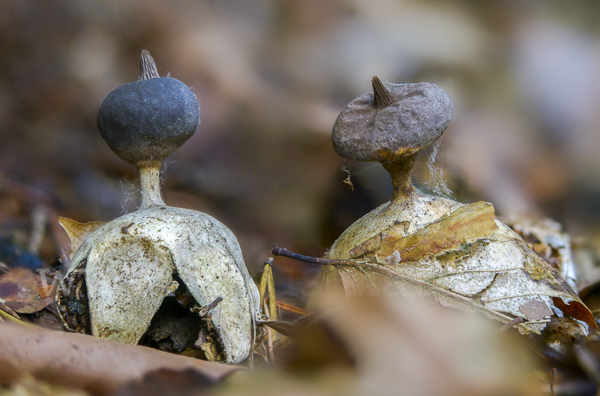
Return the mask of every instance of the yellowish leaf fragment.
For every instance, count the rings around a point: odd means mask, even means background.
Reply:
[[[71,245],[69,254],[71,258],[86,238],[99,228],[106,224],[105,222],[95,221],[84,223],[80,223],[74,220],[64,217],[59,217],[59,223],[68,235]]]
[[[414,261],[430,255],[436,256],[449,250],[457,249],[462,245],[487,237],[498,228],[495,222],[494,209],[492,204],[485,202],[478,202],[473,204],[463,206],[458,209],[408,236],[403,237],[402,231],[406,228],[400,224],[396,225],[381,233],[374,236],[355,248],[351,250],[351,256],[356,257],[376,251],[377,262],[382,262],[397,251],[401,257],[400,262]]]
[[[381,247],[382,234],[378,234],[373,237],[368,239],[350,251],[350,257],[353,258],[361,256],[377,250]],[[396,226],[392,227],[395,228]]]

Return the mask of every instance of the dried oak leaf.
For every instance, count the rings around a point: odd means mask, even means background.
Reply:
[[[196,370],[188,369],[183,371],[167,369],[160,369],[158,370],[149,372],[142,378],[131,382],[117,391],[114,396],[198,396],[209,395],[211,390],[218,382],[217,380]]]
[[[535,390],[543,388],[538,373],[533,370],[534,359],[523,338],[513,335],[498,337],[495,324],[482,317],[425,303],[383,296],[364,296],[347,298],[333,294],[320,295],[315,308],[320,319],[299,330],[294,341],[277,353],[279,364],[263,367],[224,383],[219,394],[231,396],[306,395],[343,395],[347,396],[370,395],[435,395],[456,396],[513,394],[518,395],[539,394]]]
[[[14,268],[4,275],[0,276],[0,302],[15,312],[28,314],[40,311],[53,302],[53,288],[43,282],[40,276],[25,268]]]
[[[560,271],[562,275],[575,290],[578,285],[578,278],[576,273],[574,256],[571,244],[571,238],[569,234],[562,231],[562,225],[548,218],[538,218],[522,215],[513,214],[501,217],[502,221],[521,236],[526,241],[531,244],[535,251],[539,253],[543,258]]]
[[[85,335],[52,331],[39,328],[0,324],[0,385],[10,385],[23,376],[30,374],[39,380],[85,390],[95,395],[112,395],[118,389],[136,380],[140,380],[147,374],[161,369],[178,371],[192,370],[203,376],[216,381],[241,368],[239,366],[214,363],[160,351],[145,347],[123,344]]]
[[[338,260],[336,264],[325,267],[320,279],[321,289],[340,282],[348,295],[397,294],[414,298],[431,298],[444,305],[463,310],[477,310],[506,324],[521,316],[525,322],[516,325],[522,333],[539,333],[549,323],[551,312],[541,317],[529,317],[523,310],[535,300],[547,305],[548,309],[557,308],[592,327],[596,327],[593,315],[561,275],[527,245],[520,236],[494,217],[494,209],[491,204],[482,202],[466,205],[438,197],[431,197],[415,192],[412,199],[401,203],[387,203],[371,212],[348,228],[334,244],[327,255],[328,259]]]

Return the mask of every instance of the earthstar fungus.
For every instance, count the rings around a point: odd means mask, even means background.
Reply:
[[[449,95],[436,85],[429,83],[390,84],[373,77],[373,92],[361,96],[350,102],[337,118],[332,131],[333,147],[340,156],[357,161],[378,161],[391,175],[393,187],[392,200],[380,206],[356,221],[337,239],[320,262],[323,267],[313,299],[325,290],[342,286],[347,294],[395,293],[414,298],[426,297],[446,305],[461,309],[480,311],[490,317],[516,327],[523,333],[539,333],[552,320],[558,320],[553,309],[561,311],[596,328],[594,317],[567,282],[518,235],[495,217],[492,203],[480,202],[466,205],[446,198],[424,194],[412,186],[411,173],[418,152],[434,143],[448,127],[453,115],[453,105]],[[581,326],[581,334],[588,330]]]
[[[159,77],[155,64],[148,51],[143,51],[140,60],[138,81],[121,86],[109,94],[100,107],[97,120],[100,132],[111,149],[124,160],[136,166],[140,174],[142,195],[142,203],[139,209],[105,224],[98,222],[81,224],[69,219],[61,219],[61,224],[71,239],[72,249],[71,265],[57,292],[59,311],[66,327],[74,331],[89,332],[96,336],[125,343],[137,344],[147,331],[166,296],[177,297],[182,290],[190,292],[195,302],[186,308],[193,312],[199,312],[206,326],[197,336],[195,345],[202,349],[210,360],[238,363],[248,356],[253,345],[256,319],[260,313],[258,291],[246,268],[237,239],[229,229],[211,216],[191,210],[166,206],[161,196],[159,176],[162,161],[192,136],[200,123],[200,110],[194,93],[183,83],[173,78]]]
[[[447,93],[434,84],[428,83],[404,84],[388,84],[389,91],[378,77],[373,77],[372,82],[374,92],[356,98],[340,113],[333,127],[332,138],[335,151],[344,158],[359,161],[379,161],[391,175],[394,186],[394,201],[407,196],[411,189],[410,173],[418,152],[434,143],[442,134],[451,121],[453,113],[453,104]]]

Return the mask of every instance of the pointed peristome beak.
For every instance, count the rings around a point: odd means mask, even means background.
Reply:
[[[387,90],[381,81],[376,75],[372,79],[372,83],[374,95],[374,101],[375,107],[380,110],[390,106],[394,103],[395,100],[389,90]]]
[[[154,78],[158,78],[160,77],[157,70],[157,67],[154,60],[149,51],[143,49],[138,63],[138,81],[146,80]]]

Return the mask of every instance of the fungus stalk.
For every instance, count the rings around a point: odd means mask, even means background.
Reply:
[[[160,169],[163,160],[188,139],[192,136],[199,124],[199,107],[195,95],[180,81],[159,76],[155,62],[149,52],[144,50],[139,58],[137,82],[126,84],[111,92],[101,106],[98,116],[98,124],[100,132],[113,151],[123,159],[137,167],[140,176],[142,195],[142,209],[166,206],[162,198],[160,188]]]
[[[160,163],[154,163],[152,164],[138,166],[138,171],[140,175],[140,179],[142,194],[142,200],[141,209],[160,206],[166,206],[161,196],[160,179]]]
[[[393,187],[393,192],[392,203],[402,202],[410,198],[412,190],[411,174],[417,155],[412,148],[401,147],[398,151],[394,152],[387,149],[382,149],[376,152],[375,156],[377,159],[391,176]],[[391,106],[395,103],[395,99],[391,93],[383,84],[379,78],[375,76],[372,80],[373,94],[373,104],[376,109],[380,111]]]
[[[158,206],[166,206],[161,196],[160,181],[160,173],[161,161],[138,164],[136,166],[140,175],[140,179],[142,194],[142,201],[141,208],[143,209]],[[158,73],[156,64],[149,51],[143,50],[139,59],[138,70],[138,81],[142,81],[160,77]]]
[[[416,160],[417,154],[413,154],[390,162],[385,162],[381,164],[390,175],[392,180],[393,190],[392,203],[399,203],[408,200],[412,194],[413,188],[411,178],[412,169]]]

